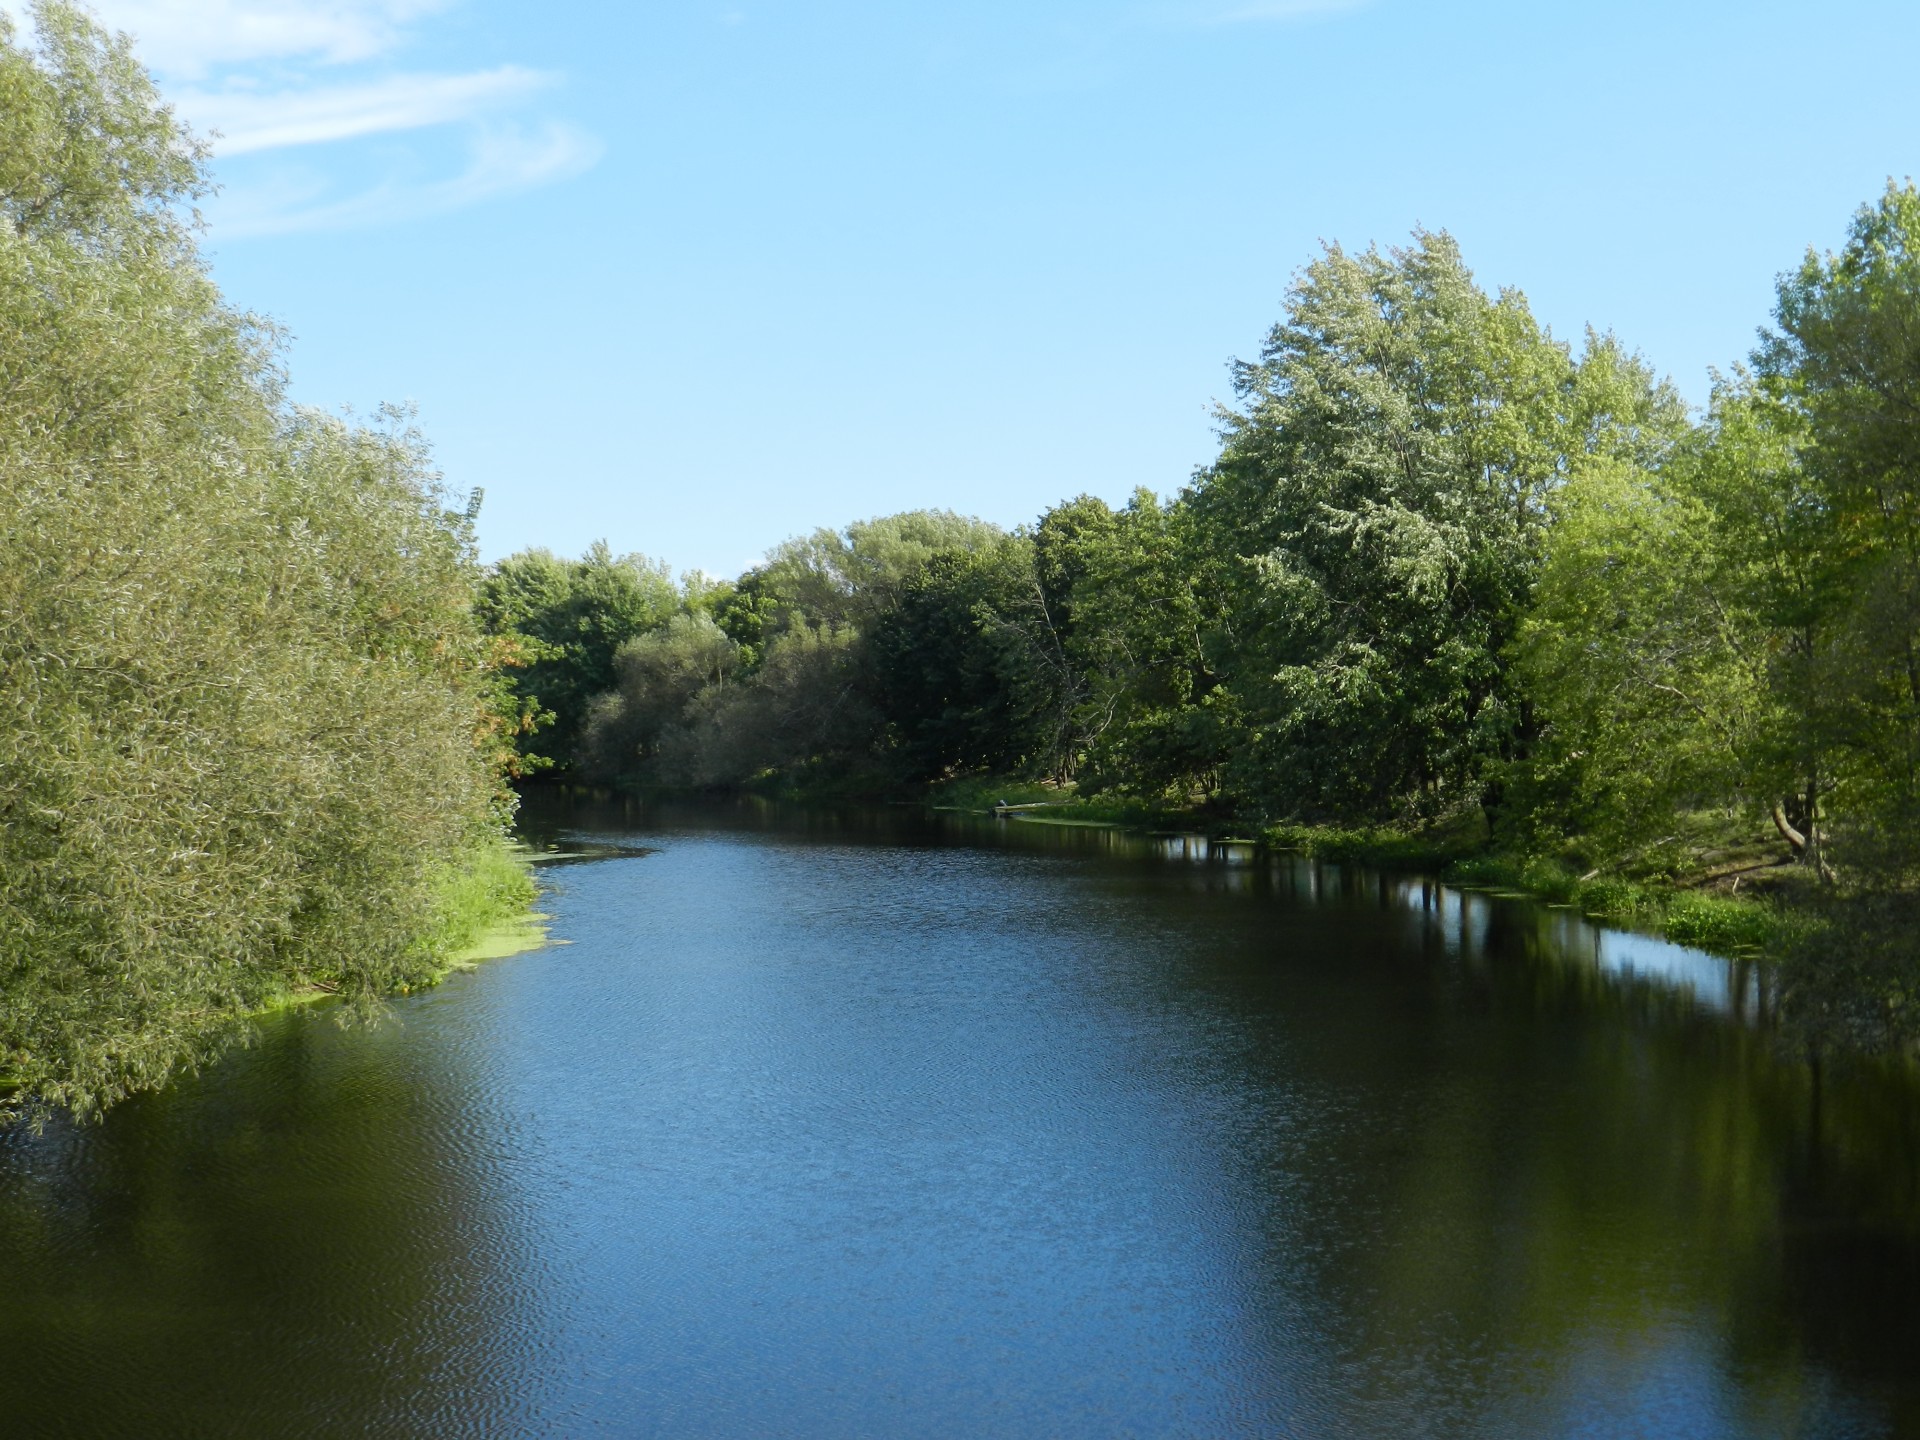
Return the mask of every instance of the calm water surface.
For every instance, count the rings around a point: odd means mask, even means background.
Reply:
[[[353,1031],[316,1012],[274,1021],[257,1047],[85,1130],[0,1133],[0,1434],[30,1436],[1867,1436],[1920,1434],[1920,1088],[1909,1073],[1783,1059],[1763,1030],[1764,990],[1741,966],[1589,928],[1562,913],[1408,882],[1100,832],[915,817],[643,810],[539,796],[527,828],[564,852],[547,873],[559,947],[490,964]]]

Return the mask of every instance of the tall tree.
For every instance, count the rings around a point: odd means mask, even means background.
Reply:
[[[875,619],[866,648],[867,682],[908,775],[918,780],[969,772],[1054,774],[1060,770],[1070,722],[1069,664],[1034,571],[1034,543],[1027,536],[1002,536],[991,548],[946,550],[929,558],[905,585],[894,604]]]
[[[616,655],[624,644],[667,623],[682,607],[682,598],[667,568],[637,554],[615,555],[604,541],[594,543],[579,560],[567,560],[540,549],[521,551],[493,565],[480,584],[478,607],[492,632],[519,639],[527,662],[512,672],[511,684],[522,703],[551,714],[550,729],[528,726],[520,733],[523,750],[565,767],[580,759],[594,699],[617,688]]]
[[[1821,528],[1814,616],[1830,647],[1815,681],[1799,697],[1805,725],[1831,756],[1836,843],[1860,874],[1897,888],[1920,879],[1920,192],[1910,183],[1890,184],[1878,203],[1861,209],[1839,254],[1811,254],[1780,283],[1776,326],[1756,355],[1757,369],[1772,398],[1802,431],[1799,463],[1806,474],[1812,518]]]
[[[1034,534],[1041,591],[1059,629],[1066,658],[1073,769],[1084,791],[1119,790],[1155,797],[1216,791],[1234,723],[1234,697],[1215,667],[1221,616],[1213,583],[1217,562],[1198,541],[1189,505],[1162,505],[1152,493],[1141,489],[1120,511],[1084,495],[1044,514]]]
[[[1210,550],[1226,557],[1228,667],[1249,729],[1231,764],[1233,783],[1267,811],[1308,816],[1378,816],[1480,796],[1485,763],[1513,747],[1524,721],[1503,659],[1532,584],[1550,495],[1578,454],[1656,452],[1684,416],[1678,400],[1608,339],[1593,337],[1580,361],[1539,327],[1516,290],[1490,297],[1475,284],[1450,236],[1422,231],[1406,249],[1356,253],[1333,247],[1303,272],[1258,361],[1236,368],[1241,409],[1225,413],[1222,456],[1199,480],[1192,499]]]
[[[841,531],[823,528],[780,544],[752,573],[754,588],[769,601],[776,614],[775,631],[797,622],[832,628],[865,626],[894,603],[907,583],[935,555],[950,551],[979,551],[997,546],[1005,533],[997,526],[949,511],[922,510],[854,522]]]

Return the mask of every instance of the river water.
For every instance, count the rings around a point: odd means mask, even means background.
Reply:
[[[1920,1434],[1920,1087],[1910,1072],[1828,1061],[1817,1076],[1767,1034],[1765,988],[1742,966],[1587,926],[1562,911],[1182,840],[915,814],[646,809],[541,793],[523,823],[546,846],[555,947],[487,964],[351,1030],[318,1009],[273,1020],[258,1045],[88,1128],[0,1133],[0,1434],[28,1436],[1867,1436]]]

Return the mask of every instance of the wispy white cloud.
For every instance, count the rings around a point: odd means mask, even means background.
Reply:
[[[557,122],[531,130],[492,128],[477,132],[464,170],[455,176],[423,183],[393,179],[338,199],[326,198],[331,187],[324,177],[287,172],[277,182],[224,197],[216,209],[214,232],[220,238],[246,238],[365,227],[417,219],[460,209],[487,199],[550,184],[582,173],[599,160],[603,147],[596,138]]]
[[[173,98],[179,112],[201,131],[219,131],[216,153],[225,156],[417,129],[472,119],[554,84],[555,75],[506,65],[494,70],[464,74],[396,74],[362,83],[303,90],[264,91],[235,88],[218,91],[177,93]]]
[[[403,40],[407,24],[446,8],[452,0],[95,0],[93,8],[106,26],[134,35],[142,60],[161,74],[193,80],[218,67],[272,60],[308,59],[331,65],[371,60],[390,52]]]
[[[460,0],[88,0],[103,25],[134,36],[136,54],[156,75],[177,112],[201,133],[217,132],[216,159],[250,158],[219,175],[224,192],[207,207],[216,240],[380,225],[435,215],[576,176],[596,163],[604,148],[596,138],[554,119],[508,124],[502,113],[560,85],[561,76],[513,64],[458,72],[393,68],[404,53],[424,50],[432,37],[427,21]],[[386,179],[367,184],[368,154],[353,142],[437,128],[464,131],[464,168],[435,179],[427,156],[450,153],[444,142],[380,151]],[[0,10],[24,20],[27,0],[0,0]],[[303,162],[283,152],[322,145]]]

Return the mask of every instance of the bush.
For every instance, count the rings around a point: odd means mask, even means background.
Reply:
[[[1569,892],[1564,898],[1579,907],[1584,914],[1594,918],[1629,922],[1650,912],[1657,913],[1657,905],[1650,905],[1647,894],[1641,887],[1617,878],[1603,878],[1569,887]]]
[[[1719,896],[1686,893],[1676,896],[1667,907],[1665,930],[1669,939],[1721,954],[1734,955],[1754,953],[1769,946],[1781,934],[1781,921],[1772,909],[1760,903]]]

